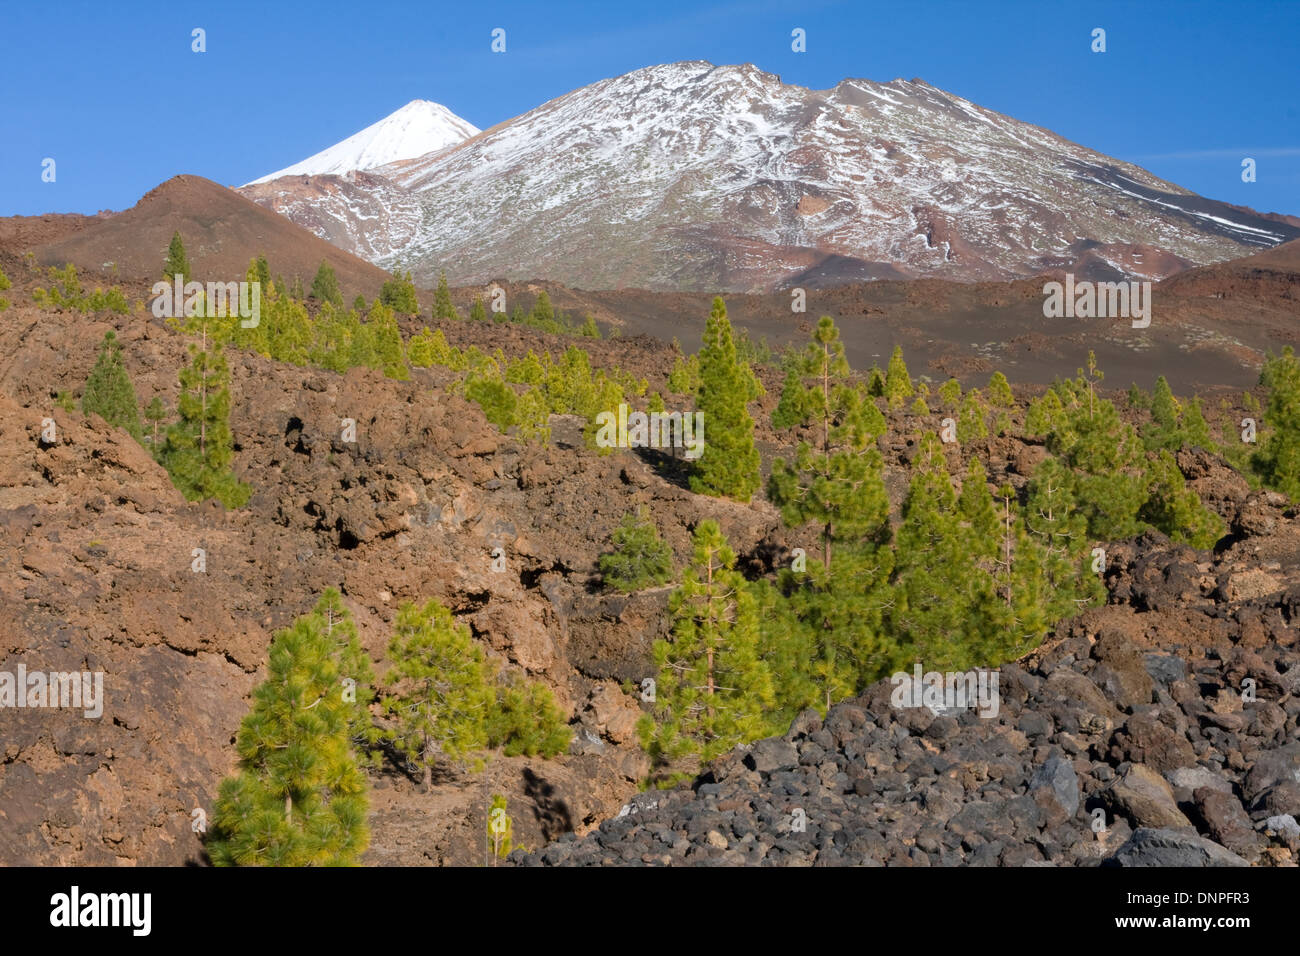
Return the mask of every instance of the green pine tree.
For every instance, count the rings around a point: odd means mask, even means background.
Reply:
[[[469,318],[473,321],[487,321],[488,317],[484,304],[481,297],[476,296],[472,305]]]
[[[671,549],[661,538],[648,510],[642,507],[634,514],[626,514],[612,536],[612,551],[599,557],[598,564],[604,585],[620,591],[631,592],[666,584],[673,577],[673,557]]]
[[[638,728],[643,745],[658,764],[693,756],[705,763],[737,745],[773,732],[764,714],[775,702],[770,671],[758,655],[759,625],[754,596],[741,575],[734,570],[735,557],[715,521],[703,520],[693,535],[693,560],[671,598],[672,638],[655,642],[656,700],[653,713],[643,716]]]
[[[690,478],[690,489],[696,493],[748,502],[760,485],[759,454],[754,442],[754,424],[746,404],[760,395],[760,387],[750,368],[738,359],[725,305],[721,297],[715,297],[699,355],[701,381],[696,408],[704,414],[705,448]]]
[[[1042,571],[1047,588],[1046,602],[1048,617],[1052,622],[1073,616],[1087,606],[1104,599],[1105,591],[1098,577],[1090,571],[1090,541],[1087,535],[1087,519],[1074,496],[1073,475],[1055,459],[1049,457],[1037,467],[1030,481],[1024,515],[1025,532],[1041,551]]]
[[[84,414],[99,414],[110,426],[123,428],[138,441],[142,440],[142,430],[135,391],[122,360],[122,350],[114,331],[109,330],[105,335],[98,357],[84,387],[80,404]]]
[[[406,758],[410,767],[422,769],[425,790],[432,786],[432,770],[439,757],[456,761],[488,745],[488,726],[494,704],[490,667],[466,626],[454,619],[450,611],[434,599],[421,607],[407,601],[398,609],[388,653],[393,665],[385,678],[391,689],[384,699],[385,710],[394,718],[395,726],[388,735],[396,750]]]
[[[1014,406],[1015,400],[1006,376],[1000,371],[995,371],[991,378],[988,386],[989,400],[994,408],[1010,408]]]
[[[997,554],[997,548],[1002,535],[998,517],[987,484],[987,471],[977,457],[971,456],[958,500],[958,512],[969,525],[975,541],[974,552],[982,556],[993,556]]]
[[[247,502],[252,490],[238,481],[231,469],[233,458],[233,438],[229,424],[230,399],[228,367],[222,347],[202,348],[191,344],[191,364],[179,373],[181,389],[177,407],[178,419],[167,430],[159,459],[179,489],[191,501],[215,498],[228,508],[240,507]]]
[[[1206,508],[1194,490],[1186,487],[1185,480],[1170,450],[1162,449],[1148,468],[1148,480],[1147,499],[1139,516],[1175,541],[1187,543],[1197,548],[1208,549],[1224,534],[1225,529],[1221,518]]]
[[[1283,493],[1294,501],[1300,500],[1300,363],[1291,347],[1287,346],[1280,356],[1271,357],[1265,364],[1261,376],[1261,383],[1269,389],[1264,419],[1269,429],[1267,434],[1251,461],[1251,468],[1265,486]]]
[[[895,346],[887,367],[883,389],[883,394],[891,408],[902,408],[907,398],[913,397],[914,391],[913,384],[904,360],[901,346]]]
[[[1008,630],[1010,613],[998,596],[993,572],[997,541],[989,542],[964,520],[944,459],[941,443],[933,433],[925,433],[916,458],[897,536],[894,602],[890,610],[890,624],[904,661],[921,663],[927,670],[955,671],[1001,663],[1017,640]]]
[[[242,722],[236,742],[240,760],[238,774],[222,782],[207,839],[207,851],[216,865],[304,866],[309,865],[356,865],[368,844],[366,784],[353,752],[349,734],[356,707],[343,698],[337,646],[319,614],[312,612],[276,634],[269,649],[268,678],[254,691],[252,709]]]
[[[956,410],[962,397],[961,383],[955,378],[950,378],[938,389],[938,395],[943,407],[949,410]]]
[[[1151,421],[1142,429],[1142,437],[1145,448],[1149,451],[1156,451],[1161,449],[1176,450],[1182,446],[1185,438],[1179,426],[1180,408],[1164,375],[1157,378],[1150,406]]]
[[[392,278],[386,281],[381,288],[380,301],[383,305],[397,312],[412,315],[418,314],[420,310],[415,288],[409,270],[403,276],[399,271],[394,271]]]
[[[320,302],[328,302],[341,308],[344,303],[335,272],[327,262],[322,260],[311,286],[311,297]]]
[[[151,423],[151,438],[150,447],[155,456],[159,453],[160,447],[158,437],[158,431],[159,423],[167,419],[169,412],[159,396],[154,396],[144,412],[145,419]]]
[[[191,267],[179,232],[177,230],[171,239],[163,269],[163,277],[171,282],[176,275],[181,275],[185,281],[192,279]]]
[[[530,314],[534,322],[541,324],[549,324],[555,321],[555,314],[546,290],[541,290]]]
[[[495,705],[489,712],[487,724],[487,746],[500,749],[506,756],[532,756],[553,757],[566,752],[573,737],[566,719],[549,688],[538,682],[522,680],[516,676],[503,676],[498,679]]]
[[[868,382],[867,387],[868,395],[873,398],[877,398],[884,397],[886,393],[886,378],[884,372],[879,368],[878,364],[873,363],[872,367],[868,372]]]
[[[884,430],[864,412],[870,404],[850,382],[850,370],[837,327],[829,316],[822,316],[799,364],[790,370],[774,423],[815,424],[816,444],[802,442],[792,463],[777,459],[768,484],[768,497],[781,511],[787,526],[797,527],[812,520],[820,526],[823,568],[829,570],[834,542],[858,543],[878,539],[888,505],[880,479],[882,462],[874,440]]]
[[[1088,531],[1095,538],[1107,541],[1121,540],[1137,534],[1142,528],[1138,516],[1147,496],[1144,452],[1135,429],[1121,419],[1113,403],[1096,397],[1094,387],[1102,378],[1093,354],[1089,352],[1088,375],[1080,368],[1078,379],[1067,389],[1074,404],[1062,408],[1047,437],[1047,447],[1073,474],[1074,495],[1088,522]]]
[[[376,767],[382,762],[378,746],[383,735],[371,717],[370,707],[376,698],[376,680],[371,659],[361,644],[356,625],[337,588],[330,587],[324,591],[311,613],[319,618],[326,635],[333,643],[338,662],[344,700],[353,706],[348,721],[348,738],[361,765]]]
[[[394,309],[376,301],[369,312],[365,326],[370,345],[367,356],[371,361],[364,363],[382,370],[386,377],[401,380],[408,380],[410,376],[405,354],[404,346]]]
[[[459,316],[453,304],[445,273],[441,272],[435,294],[433,309],[433,319],[438,320],[459,320]]]
[[[1056,391],[1049,389],[1043,396],[1031,402],[1026,419],[1026,432],[1031,435],[1045,437],[1057,429],[1062,421],[1064,407]]]
[[[986,422],[986,410],[978,389],[971,389],[962,400],[960,407],[957,425],[957,437],[960,442],[967,442],[989,437]]]
[[[9,290],[12,286],[11,282],[1,269],[0,271],[0,293]],[[0,295],[0,312],[5,311],[11,303],[4,297]]]

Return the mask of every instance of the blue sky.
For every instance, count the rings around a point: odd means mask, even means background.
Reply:
[[[1207,2],[853,2],[790,2],[520,3],[462,2],[162,3],[21,3],[5,0],[0,18],[0,215],[125,209],[152,187],[178,173],[195,173],[232,186],[300,160],[419,98],[440,102],[483,129],[578,87],[650,64],[688,59],[755,64],[803,87],[828,88],[846,77],[922,79],[987,107],[1042,126],[1214,199],[1300,216],[1300,2],[1294,0]],[[790,35],[795,26],[807,32],[807,53],[792,53]],[[507,30],[507,53],[490,52],[491,30]],[[58,163],[55,183],[41,182],[41,162],[47,156]],[[207,30],[207,53],[190,50],[193,27]],[[1241,182],[1241,159],[1257,160],[1257,182]],[[1107,52],[1090,52],[1093,28],[1107,30]]]

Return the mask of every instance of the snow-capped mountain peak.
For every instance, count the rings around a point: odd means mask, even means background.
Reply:
[[[335,144],[293,165],[254,180],[247,185],[266,182],[285,176],[339,174],[355,170],[369,170],[395,162],[417,158],[459,143],[479,133],[478,129],[440,104],[417,98],[382,120]]]
[[[546,278],[578,287],[756,291],[880,278],[937,277],[967,281],[996,281],[1060,270],[1158,279],[1186,265],[1219,261],[1300,236],[1296,226],[1197,196],[1146,171],[918,80],[847,79],[824,91],[789,84],[756,66],[689,61],[652,66],[576,89],[454,146],[387,166],[356,181],[263,184],[245,194],[386,269],[410,269],[417,281],[431,284],[444,270],[451,282]]]

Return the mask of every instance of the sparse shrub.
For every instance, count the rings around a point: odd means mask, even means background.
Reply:
[[[120,287],[112,286],[106,291],[99,287],[90,293],[85,293],[74,265],[68,262],[62,270],[50,266],[47,273],[51,283],[49,289],[38,287],[33,290],[33,300],[39,306],[61,312],[65,311],[87,313],[107,311],[123,315],[129,314],[130,307]]]

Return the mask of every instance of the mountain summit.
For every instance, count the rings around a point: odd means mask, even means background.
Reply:
[[[1014,279],[1059,269],[1092,278],[1128,276],[1158,279],[1189,266],[1228,260],[1300,236],[1296,224],[1201,197],[1142,170],[914,79],[881,83],[850,78],[825,91],[795,86],[750,64],[729,67],[693,60],[645,68],[575,90],[448,149],[313,189],[285,183],[248,190],[249,197],[386,268],[409,269],[427,284],[443,269],[453,283],[544,277],[591,290],[630,287],[667,290],[762,291],[793,285],[818,286],[877,278],[935,277],[967,281]]]
[[[396,162],[417,158],[459,143],[479,133],[478,129],[440,104],[425,100],[413,100],[389,116],[336,144],[293,165],[255,180],[246,185],[262,183],[286,176],[339,174],[356,170],[366,170]]]

